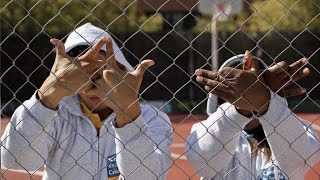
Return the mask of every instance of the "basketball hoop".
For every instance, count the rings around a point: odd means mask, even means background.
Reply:
[[[198,9],[202,14],[212,15],[213,17],[213,19],[215,19],[219,21],[225,21],[227,20],[229,15],[237,14],[237,13],[241,12],[243,5],[243,0],[199,0]]]

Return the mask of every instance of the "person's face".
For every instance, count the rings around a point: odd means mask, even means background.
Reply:
[[[87,95],[83,92],[80,92],[79,95],[81,99],[82,99],[89,109],[93,111],[94,112],[99,112],[108,108],[101,100],[98,96],[94,95]],[[68,52],[67,53],[71,58],[75,58],[84,55],[90,48],[90,47],[86,45],[82,45],[74,48]],[[106,58],[105,51],[100,50],[99,55],[95,56],[93,60],[97,59],[101,59]],[[93,80],[101,77],[98,75],[94,75],[93,78]],[[94,87],[91,83],[91,85],[84,89],[88,89]]]
[[[103,103],[101,99],[98,96],[94,95],[86,95],[86,94],[82,92],[80,93],[79,94],[80,98],[82,99],[89,109],[90,110],[97,113],[105,110],[109,109],[109,107]]]
[[[99,97],[96,95],[88,95],[83,92],[80,92],[79,95],[80,97],[84,102],[88,108],[94,112],[98,113],[107,110],[109,110],[109,107],[105,104],[103,102],[100,97]],[[74,57],[85,54],[86,51],[89,50],[89,47],[83,46],[84,47],[79,47],[73,48],[76,50],[68,53],[69,56]],[[108,58],[107,56],[106,58],[106,52],[102,50],[100,50],[99,55],[95,56],[95,59],[92,60],[105,59],[107,62]],[[125,71],[125,66],[118,62],[117,63],[120,69]],[[93,81],[96,79],[102,78],[101,76],[97,74],[98,75],[94,75]],[[95,88],[94,84],[93,83],[87,88]]]

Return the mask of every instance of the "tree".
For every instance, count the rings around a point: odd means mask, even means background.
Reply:
[[[1,22],[1,31],[9,33],[13,32],[17,33],[21,33],[25,32],[35,34],[42,32],[50,34],[63,33],[69,32],[76,27],[88,21],[102,28],[115,33],[120,32],[132,32],[140,29],[147,31],[157,31],[161,27],[162,19],[159,15],[155,15],[150,18],[139,12],[137,9],[135,0],[120,0],[114,1],[92,0],[78,0],[74,1],[66,0],[21,0],[17,1],[1,0],[0,4]]]
[[[312,31],[320,31],[320,0],[255,0],[250,4],[248,4],[248,1],[244,1],[244,5],[250,7],[245,9],[250,9],[250,11],[244,11],[238,14],[229,17],[228,21],[220,22],[220,31],[226,31],[233,32],[240,28],[248,33],[253,34],[260,32],[262,33],[274,30],[281,31],[301,31],[305,29]],[[211,27],[210,22],[213,20],[207,16],[198,17],[197,16],[198,23],[194,30],[197,32],[206,31],[210,31]]]
[[[248,30],[252,32],[265,32],[274,29],[278,31],[301,31],[306,28],[312,31],[320,31],[320,18],[318,17],[320,12],[320,0],[298,0],[294,1],[290,0],[255,0],[251,7],[252,13],[253,13],[248,22]]]

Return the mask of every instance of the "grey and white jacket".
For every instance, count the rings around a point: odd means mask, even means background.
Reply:
[[[48,180],[60,179],[97,180],[105,180],[111,177],[116,177],[120,175],[126,179],[165,179],[166,173],[170,165],[170,154],[168,148],[172,142],[172,128],[168,116],[154,107],[147,105],[141,105],[142,113],[132,123],[128,124],[122,128],[114,128],[113,123],[116,115],[112,114],[105,120],[98,136],[96,129],[92,123],[87,117],[83,115],[80,108],[78,96],[66,97],[61,101],[59,110],[55,111],[44,107],[34,95],[30,99],[26,101],[16,110],[1,139],[2,144],[1,149],[1,164],[7,168],[20,169],[31,171],[38,170],[43,164],[45,167],[43,179]]]
[[[319,160],[320,155],[320,143],[312,129],[310,124],[303,122],[296,117],[288,107],[285,99],[270,91],[271,97],[268,111],[264,115],[257,117],[261,123],[272,153],[271,160],[263,153],[264,149],[257,152],[256,156],[252,153],[250,142],[250,137],[241,129],[253,118],[248,118],[240,114],[233,105],[229,103],[225,103],[220,106],[217,111],[209,116],[207,120],[195,124],[192,128],[186,144],[186,154],[189,161],[203,179],[249,180],[254,179],[264,180],[275,179],[282,180],[286,179],[299,180],[303,179],[306,172]]]

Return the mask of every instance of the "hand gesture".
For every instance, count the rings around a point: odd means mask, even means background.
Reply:
[[[98,74],[102,77],[94,81],[95,87],[85,91],[85,94],[90,95],[95,95],[101,98],[105,104],[109,107],[116,113],[117,125],[121,127],[135,119],[141,112],[140,107],[138,96],[139,90],[143,79],[144,71],[155,63],[151,60],[146,60],[142,61],[136,69],[132,72],[128,72],[120,68],[115,58],[112,46],[112,41],[109,37],[106,41],[106,46],[108,47],[106,53],[106,61],[105,65],[98,70]]]
[[[99,52],[102,46],[104,45],[105,39],[102,38],[91,48],[83,55],[79,57],[73,59],[66,54],[65,49],[63,42],[57,39],[51,39],[50,42],[56,46],[56,57],[51,72],[49,76],[38,91],[38,95],[42,103],[47,107],[53,109],[57,107],[59,102],[63,97],[72,95],[89,88],[91,83],[91,79],[97,77],[93,73],[100,67],[105,64],[104,60],[99,60]]]
[[[269,89],[264,85],[264,81],[260,75],[260,71],[257,60],[252,60],[250,53],[245,56],[246,60],[251,62],[250,70],[244,70],[227,67],[223,68],[220,72],[216,73],[211,71],[200,69],[196,70],[195,74],[198,82],[204,85],[206,90],[236,106],[236,108],[244,113],[249,115],[248,112],[258,112],[259,114],[263,114],[267,111],[270,98]]]
[[[289,65],[284,61],[282,61],[270,67],[266,70],[263,73],[263,77],[268,87],[279,95],[283,97],[288,97],[297,96],[302,94],[306,92],[305,88],[300,87],[296,88],[288,88],[289,85],[303,78],[308,75],[309,75],[310,71],[307,67],[303,68],[308,64],[308,60],[305,58],[303,58]],[[246,70],[250,69],[252,62],[252,56],[250,52],[246,50],[247,57],[249,58],[245,58],[243,64],[244,64],[243,69]]]
[[[271,90],[275,92],[279,95],[283,97],[287,97],[298,96],[306,92],[305,88],[300,87],[296,88],[288,88],[289,85],[305,77],[310,74],[310,70],[306,67],[304,67],[308,64],[308,60],[305,58],[303,58],[289,65],[284,61],[282,61],[273,66],[268,68],[266,72],[263,73],[264,80]]]

